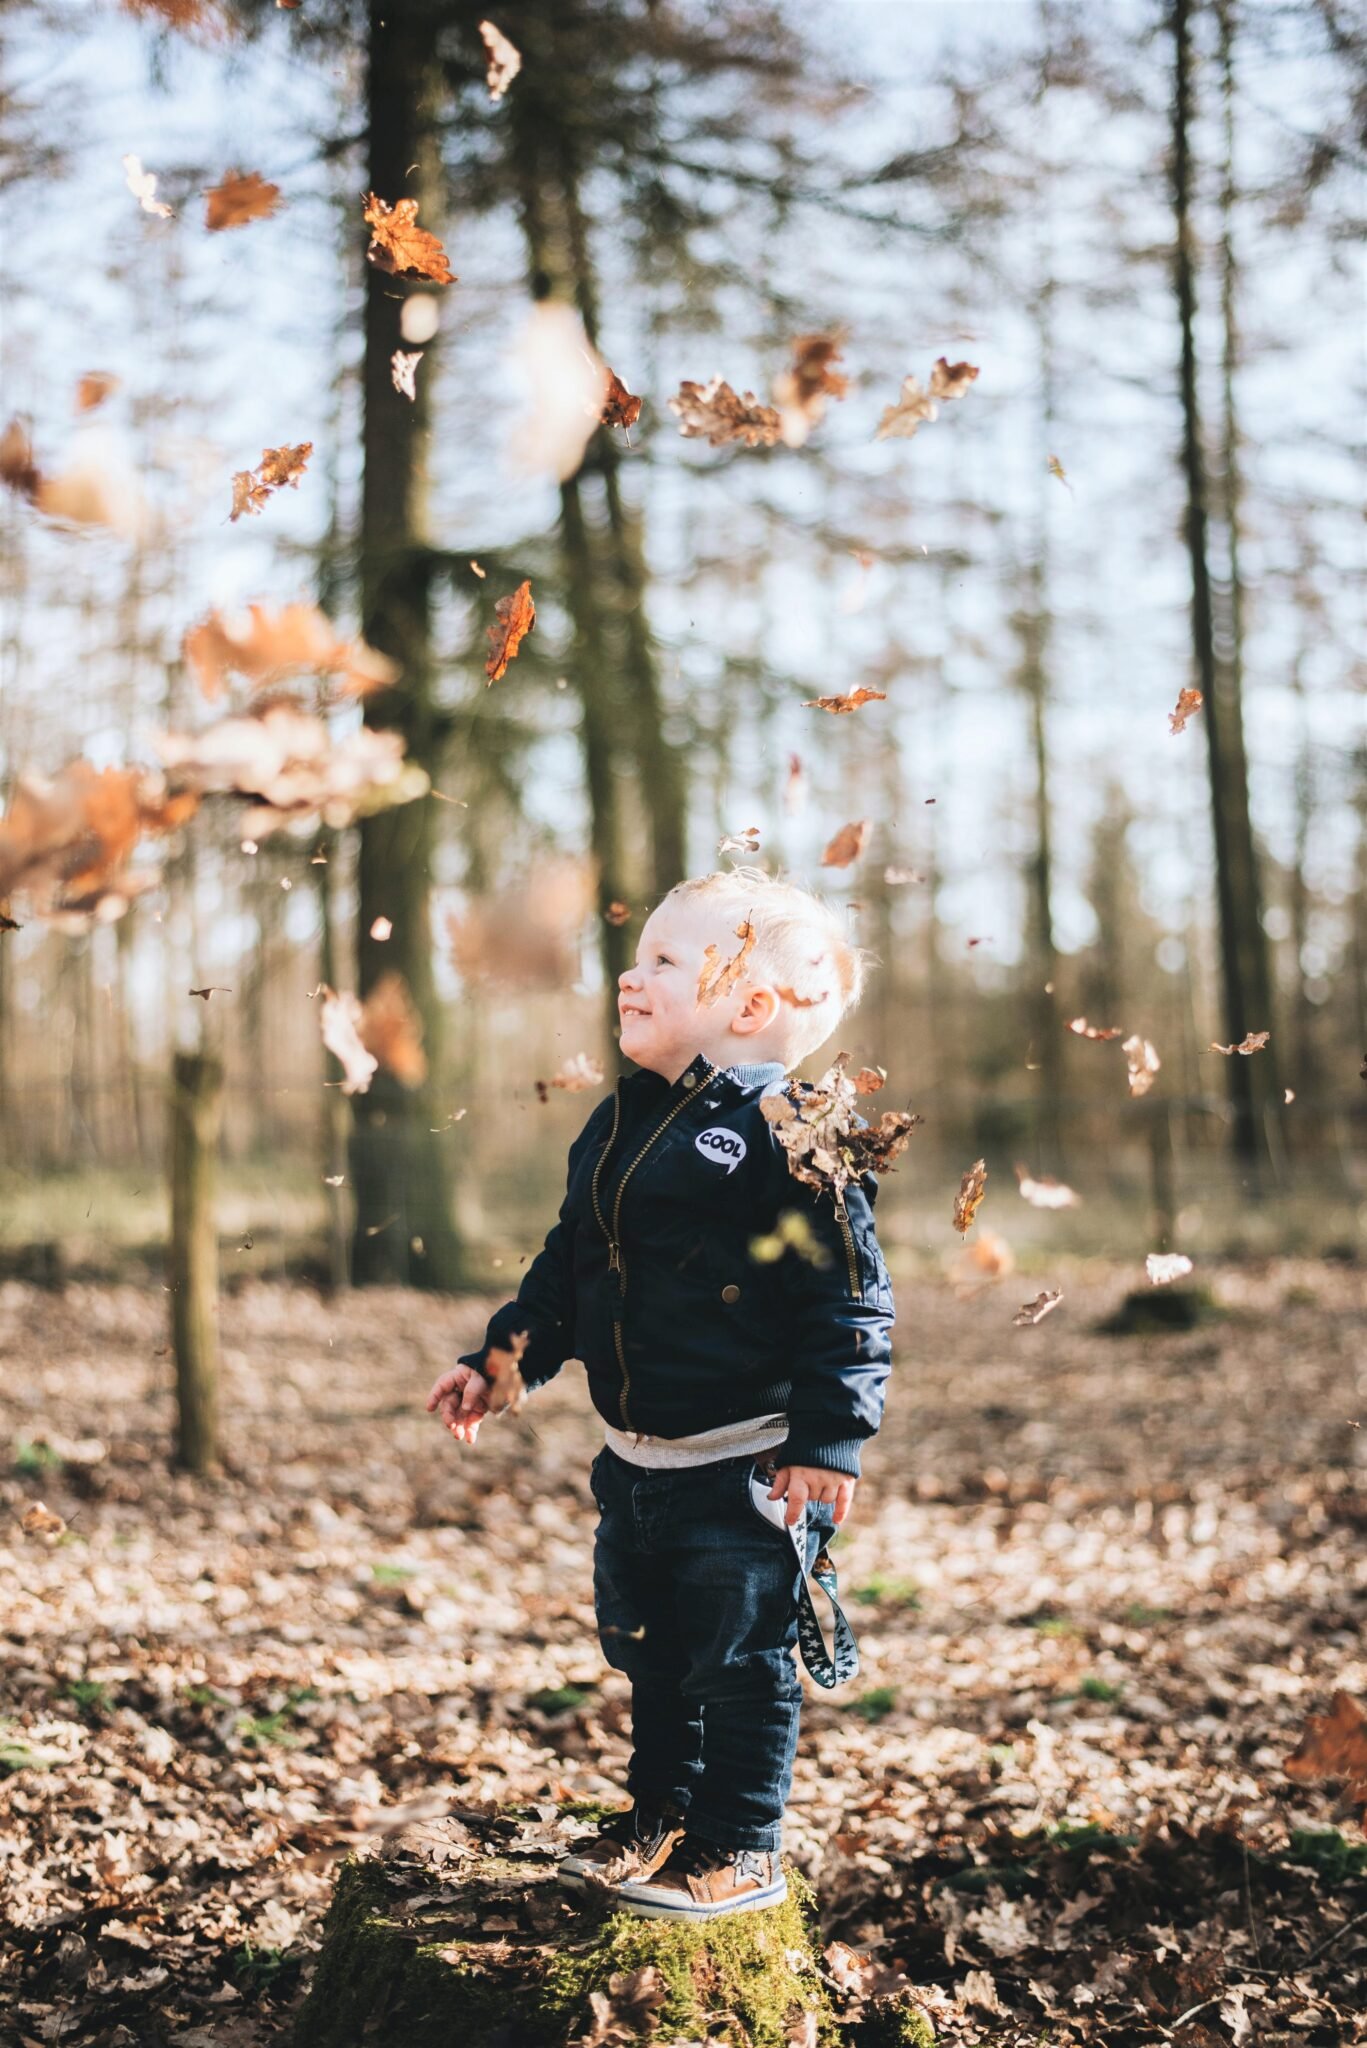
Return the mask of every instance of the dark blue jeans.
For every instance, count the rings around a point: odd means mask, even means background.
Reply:
[[[698,1467],[652,1471],[632,1466],[605,1446],[593,1463],[590,1482],[601,1514],[595,1542],[594,1606],[604,1655],[632,1681],[632,1756],[626,1790],[647,1807],[686,1810],[689,1830],[728,1849],[779,1850],[797,1740],[802,1692],[793,1656],[797,1638],[798,1562],[789,1536],[765,1521],[749,1497],[754,1458],[729,1458]],[[833,1508],[826,1503],[808,1510],[807,1566],[833,1526]]]

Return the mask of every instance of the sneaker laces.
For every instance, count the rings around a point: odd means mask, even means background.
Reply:
[[[668,1827],[680,1824],[673,1815],[651,1812],[636,1806],[608,1817],[600,1824],[599,1838],[626,1847],[653,1841]]]
[[[671,1851],[662,1870],[685,1876],[702,1875],[728,1860],[728,1852],[702,1837],[685,1833]]]

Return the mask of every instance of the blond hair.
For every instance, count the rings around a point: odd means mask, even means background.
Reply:
[[[681,882],[668,892],[665,902],[707,905],[738,926],[747,918],[754,930],[754,944],[747,963],[749,981],[770,980],[780,993],[787,1027],[783,1035],[785,1066],[792,1067],[823,1043],[860,999],[870,956],[847,938],[838,913],[813,892],[754,867],[737,867]]]

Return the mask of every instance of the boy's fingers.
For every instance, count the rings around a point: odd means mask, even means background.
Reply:
[[[459,1369],[451,1369],[441,1375],[434,1384],[426,1400],[426,1407],[429,1413],[434,1411],[449,1393],[455,1389],[459,1376]]]
[[[767,1497],[771,1500],[781,1497],[786,1492],[789,1481],[789,1473],[788,1468],[780,1468],[775,1474],[769,1493]]]
[[[801,1517],[809,1497],[809,1490],[807,1482],[800,1478],[793,1478],[789,1484],[787,1498],[787,1509],[785,1519],[788,1526],[794,1526]]]
[[[845,1520],[851,1508],[855,1490],[855,1484],[851,1479],[841,1483],[837,1490],[834,1509],[834,1521],[837,1527]]]
[[[488,1412],[488,1405],[483,1384],[479,1378],[473,1375],[466,1381],[463,1391],[459,1411],[462,1417],[481,1416]]]

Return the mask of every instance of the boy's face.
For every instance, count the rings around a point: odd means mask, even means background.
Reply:
[[[638,944],[636,965],[618,977],[622,1052],[635,1063],[675,1081],[698,1053],[723,1067],[739,1059],[761,1060],[780,1056],[770,1026],[779,1023],[780,1000],[775,990],[763,981],[742,982],[730,993],[705,1006],[697,998],[707,945],[716,946],[718,962],[734,957],[742,942],[736,937],[737,913],[697,903],[663,904],[646,921]]]

